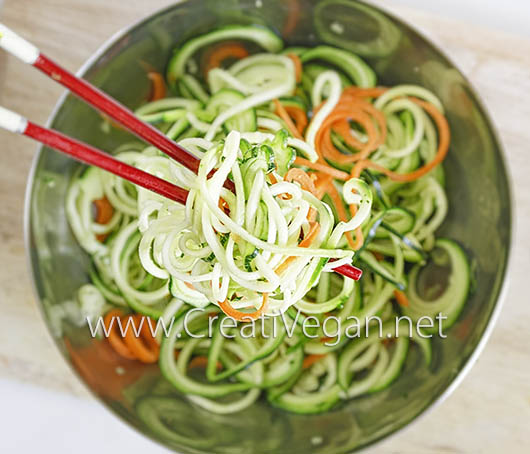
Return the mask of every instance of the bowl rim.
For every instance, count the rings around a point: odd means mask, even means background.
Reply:
[[[357,452],[362,449],[372,448],[402,433],[441,405],[460,385],[475,364],[490,338],[505,302],[510,284],[510,272],[514,265],[514,239],[516,231],[516,207],[513,186],[513,179],[504,145],[492,116],[475,86],[461,69],[436,42],[415,26],[388,9],[366,0],[356,0],[385,15],[420,38],[457,71],[466,83],[473,98],[488,124],[488,128],[498,151],[506,179],[507,191],[507,200],[509,204],[509,217],[508,244],[501,285],[498,289],[495,303],[479,340],[472,351],[450,383],[440,394],[426,404],[421,411],[401,426],[394,428],[386,434],[375,438],[369,442],[355,447],[353,451],[342,451],[342,454]],[[166,449],[171,449],[166,444],[141,430],[118,415],[85,381],[74,367],[52,332],[46,316],[35,278],[36,270],[32,260],[31,247],[32,241],[31,222],[32,218],[31,211],[33,189],[38,166],[46,146],[38,145],[28,174],[24,199],[23,224],[26,266],[30,273],[32,291],[38,306],[38,310],[46,326],[48,334],[70,369],[89,393],[117,419],[140,434]],[[135,29],[140,27],[157,17],[180,6],[189,0],[176,0],[173,4],[157,9],[129,25],[118,30],[108,38],[91,54],[74,74],[78,77],[84,77],[91,70],[95,63],[122,38]],[[45,123],[46,127],[50,127],[70,93],[67,89],[58,99]]]

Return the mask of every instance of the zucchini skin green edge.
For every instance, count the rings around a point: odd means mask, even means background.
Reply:
[[[471,285],[471,269],[468,258],[464,250],[456,241],[445,238],[438,238],[435,243],[435,246],[446,250],[448,254],[454,253],[453,258],[457,258],[456,262],[451,260],[452,271],[451,276],[455,275],[459,280],[458,284],[451,288],[447,289],[439,299],[457,300],[451,307],[450,305],[448,311],[442,310],[443,315],[447,316],[447,320],[443,321],[443,329],[446,331],[453,326],[458,319],[468,299]],[[417,319],[414,309],[414,299],[411,299],[409,292],[410,307],[402,309],[404,314],[411,317],[414,321]],[[437,323],[434,328],[427,328],[423,330],[429,334],[436,334],[438,331]],[[415,281],[411,279],[409,285],[415,285]],[[434,315],[432,314],[421,314],[424,315]]]
[[[255,355],[243,361],[239,364],[232,368],[217,374],[213,370],[213,374],[209,374],[209,380],[213,382],[218,381],[233,376],[247,367],[258,361],[267,357],[274,352],[283,341],[287,332],[283,331],[281,335],[277,336],[267,347],[261,351],[257,351]],[[212,339],[208,355],[209,363],[215,364],[219,358],[219,356],[214,354],[215,347],[218,342],[223,342],[223,338],[220,330],[216,330]],[[224,317],[219,320],[218,325],[225,317]],[[212,372],[209,369],[208,372]]]
[[[164,338],[161,344],[159,363],[160,370],[165,378],[178,390],[184,393],[192,394],[210,398],[221,397],[234,392],[245,391],[253,387],[253,385],[244,383],[214,384],[216,385],[199,383],[191,379],[186,375],[180,373],[174,357],[175,345],[180,329],[183,325],[186,314],[183,314],[176,319],[171,328],[168,336]]]
[[[341,389],[339,385],[335,383],[332,387],[325,391],[316,393],[312,395],[297,395],[290,393],[285,393],[275,398],[269,398],[269,402],[274,406],[293,413],[302,414],[315,414],[324,412],[332,408],[340,399],[340,395]]]
[[[253,26],[226,26],[206,35],[188,40],[180,49],[176,50],[168,65],[167,74],[167,79],[170,85],[174,87],[176,83],[184,73],[185,65],[188,60],[195,52],[201,48],[223,40],[238,39],[255,42],[265,50],[272,53],[279,53],[283,48],[283,42],[281,38],[269,30]]]

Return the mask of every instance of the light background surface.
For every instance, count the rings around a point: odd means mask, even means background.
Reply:
[[[4,356],[0,355],[0,453],[106,453],[155,454],[168,452],[135,432],[86,395],[80,385],[71,385],[72,378],[64,378],[64,383],[57,378],[69,374],[52,346],[49,350],[49,357],[35,358],[37,367],[25,362],[25,358],[33,359],[39,347],[36,333],[42,331],[42,321],[34,317],[33,308],[19,307],[16,313],[0,314],[3,323],[0,335],[3,352],[10,350],[20,361],[4,365]],[[437,410],[409,429],[374,449],[374,453],[498,452],[526,452],[515,448],[510,450],[506,444],[511,440],[517,448],[530,445],[521,430],[517,431],[508,424],[505,405],[516,420],[519,416],[529,422],[530,389],[526,386],[517,400],[511,399],[513,388],[496,386],[496,381],[501,379],[513,383],[506,375],[523,374],[512,364],[502,364],[506,350],[500,345],[507,338],[512,339],[513,329],[522,320],[512,306],[505,308],[499,327],[485,353],[484,363],[476,366],[462,388]],[[401,5],[464,23],[521,36],[530,36],[530,0],[376,0],[379,5],[393,7]],[[506,68],[476,66],[471,54],[440,33],[453,47],[446,49],[477,84],[488,105],[494,106],[510,146],[523,148],[522,128],[510,118],[502,123],[504,100],[497,97],[495,91],[486,89],[496,85],[488,74],[495,73],[504,81],[514,79]],[[7,0],[4,10],[9,10],[17,25],[30,24],[42,37],[43,29],[54,29],[54,22],[65,28],[75,29],[75,13],[69,12],[70,23],[61,15],[50,12],[37,18],[19,5],[25,2],[37,4],[44,0]],[[64,50],[66,59],[79,63],[95,49],[94,39],[78,40],[82,48]],[[0,100],[17,108],[17,103],[28,105],[27,94],[21,86],[16,93],[0,92]],[[54,99],[57,92],[42,77],[34,77],[42,91],[34,94],[34,101]],[[46,0],[48,5],[82,9],[90,7],[92,0]],[[138,11],[147,0],[123,0],[124,14],[130,23],[138,18],[130,12],[133,4]],[[517,161],[517,155],[511,166],[521,182],[525,174],[526,160]],[[425,17],[423,30],[440,42],[437,30],[429,29],[429,24],[438,23],[430,15]],[[530,89],[528,73],[522,71],[516,80],[527,93]],[[8,336],[10,324],[14,324],[22,314],[28,314],[27,326],[19,326]],[[2,236],[2,243],[12,248],[7,252],[18,259],[23,256],[23,251],[10,246],[10,238]],[[529,261],[527,255],[519,257],[515,271],[528,269]],[[514,342],[509,348],[523,359],[527,348]],[[507,50],[510,55],[517,54],[517,40],[512,37],[504,41],[513,44]],[[506,371],[505,375],[490,377],[488,373],[497,365]],[[99,26],[112,33],[109,21],[103,14]],[[79,24],[78,33],[89,33],[94,24]],[[437,439],[446,439],[446,445],[431,445],[428,441],[431,436]],[[438,426],[452,428],[452,432],[437,437]],[[478,416],[491,411],[491,424],[486,424]],[[44,121],[49,111],[40,109],[35,120]],[[409,10],[397,7],[396,11],[407,21]],[[530,205],[527,195],[518,195],[525,204],[526,215]],[[20,210],[18,206],[6,204],[5,213]],[[58,371],[45,369],[44,363],[57,364]],[[32,153],[34,146],[25,142],[25,153]],[[518,93],[510,98],[516,111],[517,105]],[[0,84],[4,61],[0,54]],[[0,289],[0,296],[9,294],[9,289]],[[12,302],[0,301],[0,307],[6,307]],[[4,206],[4,194],[0,191],[0,204]],[[18,193],[22,194],[24,182],[19,183]],[[479,380],[481,384],[480,391],[474,391]],[[520,328],[524,334],[528,326],[523,324]],[[464,41],[473,41],[470,37],[461,36]],[[55,55],[60,47],[59,42],[56,49],[51,49]],[[510,65],[519,58],[511,58]],[[0,9],[0,19],[5,15]],[[519,116],[518,123],[526,117]],[[525,41],[524,48],[530,48]],[[165,2],[155,1],[157,5]]]
[[[530,37],[530,0],[391,0],[386,3],[407,6],[463,21],[471,24],[484,26],[506,32],[519,34]]]

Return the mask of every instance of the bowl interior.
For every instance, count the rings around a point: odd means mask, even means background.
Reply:
[[[74,348],[80,350],[91,341],[87,330],[65,325],[60,331],[50,316],[50,307],[73,298],[79,286],[89,281],[89,260],[76,243],[67,224],[64,206],[66,190],[72,175],[79,167],[75,162],[45,148],[37,159],[28,199],[28,244],[35,283],[44,314],[59,347],[90,388],[110,407],[124,419],[144,433],[178,451],[185,453],[308,453],[339,453],[352,451],[382,438],[404,426],[450,390],[474,353],[494,313],[504,276],[510,242],[511,210],[508,180],[500,149],[489,120],[467,80],[437,49],[405,24],[381,11],[354,0],[271,0],[262,2],[253,0],[203,1],[183,1],[149,18],[115,39],[85,66],[85,77],[130,107],[135,109],[149,96],[150,84],[145,75],[147,66],[163,72],[175,44],[222,24],[246,23],[263,24],[283,35],[288,45],[312,46],[326,43],[358,52],[375,68],[381,85],[404,83],[421,84],[441,97],[452,131],[451,152],[445,164],[450,211],[440,234],[457,240],[469,252],[476,275],[475,289],[458,322],[445,340],[434,339],[434,362],[429,370],[422,366],[420,352],[413,350],[398,381],[387,390],[350,401],[329,413],[313,416],[301,416],[277,411],[262,400],[244,412],[229,416],[214,416],[192,406],[165,383],[155,367],[128,366],[121,376],[104,358],[68,354]],[[52,121],[52,127],[108,151],[132,139],[127,133],[114,129],[111,134],[102,134],[100,116],[73,96],[62,100]],[[171,400],[156,400],[152,396],[171,396]]]

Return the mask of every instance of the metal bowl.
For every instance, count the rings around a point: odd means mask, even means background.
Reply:
[[[310,46],[327,43],[349,49],[363,56],[378,73],[380,84],[413,83],[423,85],[437,94],[445,105],[452,132],[452,147],[446,163],[450,213],[440,232],[464,245],[472,259],[476,276],[476,287],[459,320],[447,339],[435,339],[433,365],[427,370],[421,363],[420,353],[413,351],[400,378],[387,390],[352,400],[327,413],[314,416],[300,416],[276,410],[263,401],[238,414],[220,417],[194,407],[165,384],[156,367],[126,366],[117,370],[105,351],[97,357],[68,354],[73,349],[80,352],[91,341],[87,329],[65,324],[60,333],[50,318],[49,308],[72,298],[78,288],[88,281],[89,259],[76,243],[67,224],[64,207],[66,190],[72,175],[80,167],[77,163],[48,149],[42,149],[36,159],[29,183],[26,212],[27,244],[36,289],[44,317],[65,357],[93,392],[113,411],[144,434],[181,453],[346,453],[365,447],[405,426],[454,390],[483,347],[498,314],[511,240],[511,201],[508,177],[498,139],[480,101],[467,80],[435,46],[403,22],[376,8],[353,0],[228,0],[181,1],[115,36],[83,66],[80,74],[133,109],[148,97],[150,86],[145,74],[146,64],[163,71],[175,44],[222,24],[244,23],[264,24],[283,34],[288,44]],[[53,128],[107,150],[112,150],[131,137],[118,129],[109,135],[102,133],[100,116],[73,96],[62,98],[50,122]],[[156,400],[151,396],[169,396],[170,400]]]

